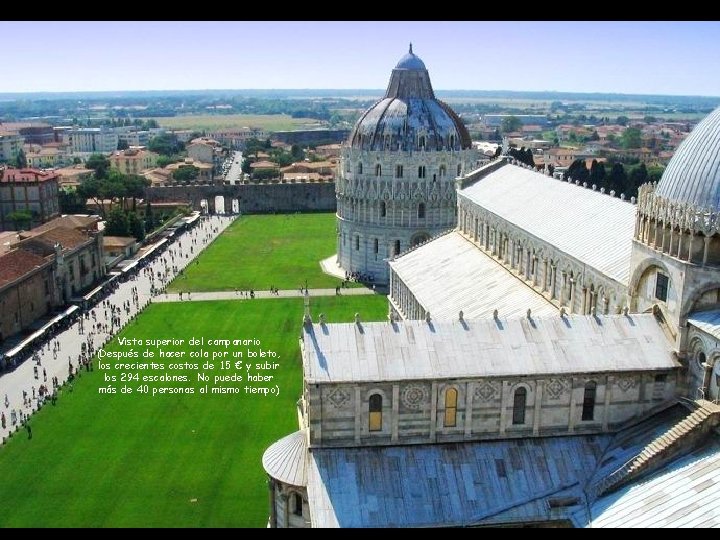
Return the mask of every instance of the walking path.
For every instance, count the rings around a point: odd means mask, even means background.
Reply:
[[[196,292],[186,293],[182,293],[182,299],[180,293],[162,293],[154,298],[152,302],[172,302],[226,300],[251,299],[249,291],[239,290],[236,291]],[[258,291],[254,291],[254,299],[303,297],[305,294],[298,289],[292,290],[278,290],[276,294],[268,290]],[[359,288],[340,288],[340,296],[351,295],[371,295],[380,293],[368,288],[363,287]],[[308,296],[336,296],[336,289],[308,289]]]
[[[39,385],[46,385],[50,396],[58,390],[51,382],[55,376],[62,385],[68,378],[71,365],[76,377],[82,377],[81,361],[83,344],[96,351],[108,341],[153,299],[152,292],[164,289],[170,281],[231,224],[236,216],[213,216],[202,220],[200,224],[183,234],[160,255],[131,278],[120,284],[117,289],[88,313],[88,317],[78,321],[68,329],[57,335],[38,351],[39,365],[32,359],[26,360],[12,371],[0,375],[0,413],[5,415],[5,429],[0,423],[0,442],[4,442],[9,433],[20,427],[22,418],[34,412],[42,402],[39,393]],[[71,383],[62,391],[72,391]],[[27,393],[28,399],[24,401],[23,390]],[[37,368],[37,379],[33,368]],[[12,416],[17,420],[13,425]]]

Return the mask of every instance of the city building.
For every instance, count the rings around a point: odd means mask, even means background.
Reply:
[[[110,129],[105,127],[97,128],[81,128],[75,127],[62,132],[63,140],[69,145],[72,152],[82,154],[101,153],[108,154],[117,150],[119,138],[117,133]]]
[[[58,302],[62,304],[69,302],[83,292],[93,287],[106,273],[103,257],[103,233],[97,229],[98,216],[65,216],[35,229],[20,233],[18,240],[13,247],[53,261],[54,282],[52,286],[56,291]]]
[[[158,154],[142,149],[131,148],[124,150],[115,152],[108,158],[110,163],[111,168],[116,169],[120,172],[127,175],[140,175],[144,171],[152,168],[157,165]]]
[[[27,329],[34,321],[50,312],[56,303],[53,293],[54,286],[53,277],[53,264],[51,260],[22,249],[14,249],[0,254],[0,343],[5,339]]]
[[[0,131],[0,162],[9,162],[15,159],[17,155],[23,147],[24,139],[22,136],[15,132],[5,131]]]
[[[720,107],[699,123],[672,158],[659,183],[641,186],[637,200],[545,175],[502,156],[456,179],[457,226],[390,259],[389,321],[365,323],[358,314],[354,323],[327,324],[320,313],[315,321],[306,295],[302,335],[303,393],[298,403],[299,430],[268,447],[261,460],[270,480],[270,527],[422,527],[474,526],[528,527],[720,526],[720,511],[711,503],[720,479],[720,175]]]
[[[428,71],[420,58],[411,49],[394,68],[384,97],[360,116],[342,149],[341,165],[336,183],[338,236],[337,243],[337,262],[348,274],[356,274],[379,283],[388,283],[387,259],[455,225],[455,199],[454,178],[466,173],[477,165],[480,153],[472,147],[470,136],[463,122],[449,106],[435,98]]]
[[[0,230],[15,230],[19,224],[16,218],[18,213],[29,212],[31,217],[31,221],[20,224],[23,228],[30,228],[45,222],[59,215],[58,184],[58,175],[54,172],[28,168],[22,169],[7,167],[0,170]]]

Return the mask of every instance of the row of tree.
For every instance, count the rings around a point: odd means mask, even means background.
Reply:
[[[664,169],[660,166],[652,166],[648,168],[644,163],[628,166],[618,162],[599,162],[594,159],[589,170],[586,165],[585,160],[577,159],[570,166],[564,174],[564,179],[578,180],[582,183],[586,182],[589,186],[596,185],[598,190],[605,187],[606,192],[614,191],[618,197],[623,192],[627,198],[637,197],[639,187],[646,182],[658,182]]]

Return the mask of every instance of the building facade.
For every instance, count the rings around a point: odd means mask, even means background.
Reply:
[[[420,58],[413,54],[411,49],[393,69],[385,96],[361,116],[343,147],[339,173],[336,181],[338,234],[337,243],[337,262],[347,273],[356,274],[379,283],[388,283],[387,259],[456,225],[454,179],[476,166],[479,155],[472,147],[470,136],[462,121],[449,106],[435,98],[428,71]]]
[[[0,230],[15,230],[18,226],[27,229],[59,216],[58,182],[58,175],[53,172],[47,172],[34,169],[17,169],[7,167],[0,172]],[[15,218],[18,212],[29,212],[31,216],[30,222],[18,222]]]
[[[143,171],[155,167],[157,163],[158,154],[145,150],[133,148],[115,152],[109,158],[110,166],[122,173],[128,175],[140,175]]]

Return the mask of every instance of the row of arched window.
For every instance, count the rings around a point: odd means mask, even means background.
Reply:
[[[417,207],[417,219],[424,219],[426,214],[426,207],[425,203],[419,203]],[[387,206],[385,202],[381,200],[380,205],[380,217],[387,217]]]
[[[396,165],[395,170],[395,178],[404,178],[404,165]],[[418,173],[417,177],[420,179],[426,178],[426,166],[421,164],[418,168]],[[439,168],[438,175],[440,178],[444,178],[447,173],[446,165],[441,165]],[[379,163],[375,165],[375,176],[378,177],[382,176],[382,167]],[[363,165],[361,161],[357,165],[356,170],[357,174],[363,174]],[[462,167],[460,162],[457,166],[457,176],[461,175]],[[436,178],[434,174],[432,178]]]
[[[458,392],[456,388],[446,388],[444,399],[444,414],[443,423],[444,427],[457,427],[457,414]],[[369,397],[369,431],[382,431],[383,421],[383,396],[376,392]],[[521,386],[515,390],[513,397],[512,425],[523,425],[526,421],[527,397],[527,389]],[[595,381],[590,381],[585,385],[581,417],[582,421],[593,421],[596,401],[596,393],[597,385]]]

